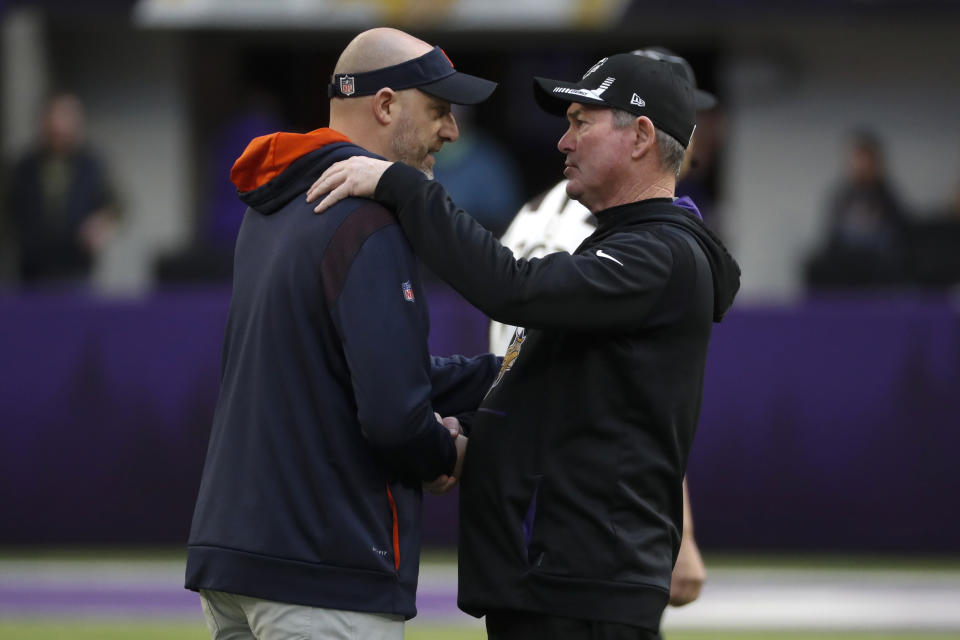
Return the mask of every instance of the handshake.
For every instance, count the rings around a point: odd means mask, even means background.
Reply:
[[[456,484],[461,472],[468,439],[463,433],[459,420],[455,417],[442,418],[438,413],[434,413],[438,422],[444,426],[455,440],[457,455],[456,464],[452,475],[442,474],[430,482],[423,485],[425,490],[436,495],[441,495],[450,491]]]

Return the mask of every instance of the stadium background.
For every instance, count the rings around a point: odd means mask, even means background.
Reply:
[[[663,43],[689,58],[701,84],[722,100],[713,123],[722,136],[707,185],[716,202],[716,225],[744,268],[742,295],[712,342],[702,417],[689,472],[697,535],[711,573],[701,601],[667,615],[668,638],[860,637],[960,638],[960,507],[955,455],[960,446],[955,400],[960,389],[960,320],[955,289],[922,289],[810,296],[803,291],[801,262],[822,231],[824,197],[841,171],[845,133],[864,125],[881,133],[896,186],[920,217],[944,204],[960,186],[960,30],[957,2],[820,0],[796,3],[678,0],[671,3],[553,0],[510,4],[501,0],[367,1],[93,0],[81,3],[51,0],[0,4],[2,153],[6,165],[31,141],[42,97],[55,87],[75,91],[86,104],[89,138],[105,158],[124,203],[124,226],[96,265],[92,291],[23,290],[11,275],[13,242],[0,240],[0,638],[99,637],[204,637],[195,596],[179,590],[181,557],[214,402],[229,286],[214,278],[186,283],[164,256],[190,254],[218,205],[227,125],[246,110],[303,132],[326,122],[326,77],[343,45],[362,28],[391,23],[442,45],[459,68],[502,82],[493,99],[464,117],[469,127],[509,152],[525,199],[558,180],[563,160],[553,147],[564,126],[538,113],[531,99],[530,76],[572,77],[607,53]],[[432,551],[421,590],[421,613],[409,637],[477,637],[478,625],[454,612],[450,548],[455,536],[455,499],[428,499],[426,539]],[[486,320],[438,282],[429,290],[435,353],[484,351]]]

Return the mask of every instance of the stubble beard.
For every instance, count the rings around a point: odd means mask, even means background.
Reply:
[[[391,149],[396,160],[414,167],[430,179],[434,178],[433,168],[425,164],[430,157],[428,149],[421,145],[414,133],[414,128],[405,121],[401,119],[390,141]]]

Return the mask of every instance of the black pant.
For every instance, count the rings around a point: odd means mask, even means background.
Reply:
[[[519,611],[497,611],[486,614],[486,627],[488,640],[659,640],[659,635],[639,627],[602,621],[576,619]]]

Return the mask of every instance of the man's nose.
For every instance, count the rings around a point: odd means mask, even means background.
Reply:
[[[563,153],[568,153],[575,150],[574,137],[572,134],[572,127],[568,127],[567,131],[564,134],[559,140],[557,144],[558,149]]]
[[[454,114],[451,112],[445,117],[439,133],[440,137],[447,142],[455,142],[459,137],[459,129]]]

